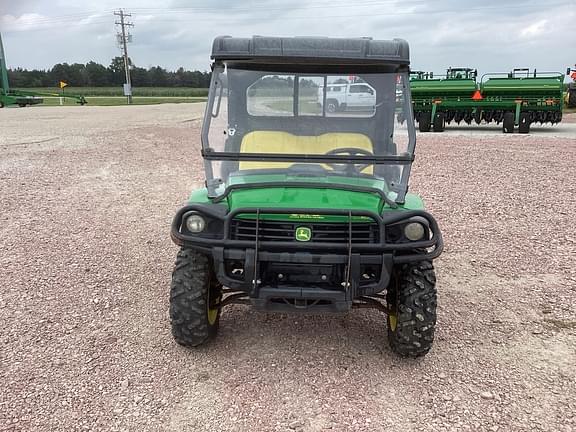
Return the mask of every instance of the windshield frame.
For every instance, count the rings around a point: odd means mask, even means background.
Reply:
[[[400,182],[393,188],[389,188],[396,193],[395,202],[403,203],[408,189],[408,181],[413,160],[416,141],[416,135],[409,84],[409,68],[376,67],[372,69],[362,65],[345,65],[335,70],[333,65],[325,67],[318,65],[312,65],[307,68],[303,65],[295,65],[229,64],[222,62],[215,62],[212,66],[212,75],[206,109],[201,134],[202,148],[201,152],[204,159],[206,175],[206,183],[210,197],[220,196],[224,193],[220,187],[223,183],[222,179],[214,177],[212,162],[217,161],[257,161],[307,163],[335,163],[382,165],[403,165]],[[365,73],[391,73],[402,74],[402,108],[407,126],[408,140],[405,153],[396,155],[387,155],[319,154],[255,153],[216,151],[209,146],[209,135],[212,118],[217,117],[220,112],[223,90],[226,85],[220,81],[227,68],[281,74],[293,74],[297,76],[318,76],[333,74],[359,73],[359,69]],[[301,114],[296,117],[310,118],[311,116]],[[325,107],[323,107],[323,117],[326,117]],[[324,91],[324,100],[327,92]]]

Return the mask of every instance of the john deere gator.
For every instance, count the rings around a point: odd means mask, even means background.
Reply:
[[[192,192],[186,205],[177,212],[171,227],[172,240],[180,247],[173,272],[170,296],[170,316],[174,340],[185,346],[199,346],[216,337],[222,310],[228,305],[242,303],[267,312],[347,313],[353,308],[376,308],[386,313],[389,345],[401,356],[422,356],[431,349],[436,321],[436,290],[432,260],[440,255],[444,244],[437,222],[425,209],[421,198],[407,191],[416,142],[409,88],[409,47],[404,40],[257,37],[249,38],[218,37],[214,42],[212,52],[212,78],[201,136],[206,179],[204,188]],[[333,110],[327,101],[327,93],[361,84],[372,91],[351,110]]]

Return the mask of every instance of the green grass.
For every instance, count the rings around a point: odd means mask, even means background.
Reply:
[[[202,88],[174,87],[133,87],[133,96],[138,97],[207,97],[208,93],[208,89]],[[123,96],[123,90],[121,86],[116,87],[65,87],[65,93],[76,95],[91,96]],[[41,87],[39,88],[30,88],[14,89],[29,92],[33,92],[54,94],[60,94],[60,89],[55,87]]]
[[[169,103],[189,103],[204,102],[207,98],[199,97],[133,97],[132,103],[135,105],[143,105]],[[126,97],[86,97],[89,106],[111,106],[126,105]],[[53,97],[44,97],[44,106],[59,106],[60,102],[59,98]],[[80,106],[75,99],[65,98],[64,105],[69,106]]]

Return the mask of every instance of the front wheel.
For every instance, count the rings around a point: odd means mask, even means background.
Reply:
[[[437,295],[435,286],[436,282],[435,272],[431,261],[422,261],[396,267],[393,280],[387,294],[387,300],[389,312],[387,319],[389,345],[394,352],[403,357],[419,357],[425,355],[432,347],[436,322]]]
[[[216,337],[218,331],[220,312],[219,304],[222,297],[222,286],[217,280],[213,269],[211,260],[205,255],[190,249],[182,248],[178,254],[172,276],[170,296],[170,316],[173,337],[180,345],[192,347],[201,345]]]
[[[339,104],[337,100],[333,99],[328,99],[326,102],[326,111],[329,113],[335,113],[337,112],[339,108]]]

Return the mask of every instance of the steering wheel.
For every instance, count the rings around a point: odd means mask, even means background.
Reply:
[[[333,149],[325,153],[327,155],[345,155],[354,156],[358,155],[369,156],[374,156],[373,153],[367,150],[359,148],[348,147],[339,148]],[[361,172],[372,164],[347,164],[327,163],[325,164],[329,166],[334,170],[347,172],[352,173],[356,172],[359,173]]]

